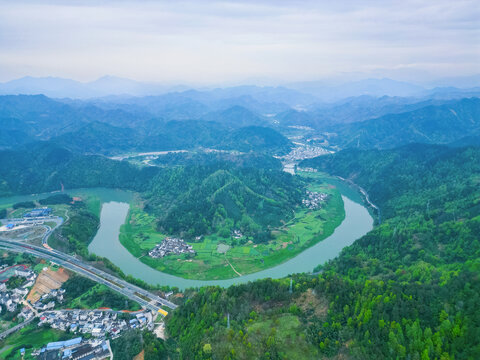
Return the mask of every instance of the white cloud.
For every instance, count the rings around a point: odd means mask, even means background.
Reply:
[[[20,0],[13,2],[0,2],[0,79],[5,80],[25,75],[44,76],[51,75],[87,80],[106,74],[155,81],[217,83],[255,77],[272,78],[285,80],[314,79],[346,72],[371,72],[375,69],[381,69],[388,74],[388,70],[410,69],[417,74],[421,71],[431,72],[435,76],[459,75],[477,72],[480,61],[480,10],[475,1],[345,1],[340,3],[311,1],[105,1],[59,1],[49,2]]]

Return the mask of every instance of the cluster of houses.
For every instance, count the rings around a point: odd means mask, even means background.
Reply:
[[[156,245],[153,249],[149,251],[149,256],[153,258],[161,258],[167,255],[172,254],[178,255],[181,254],[196,254],[192,246],[188,244],[182,239],[178,238],[166,237],[161,243]]]
[[[232,236],[233,238],[238,239],[242,238],[243,236],[243,235],[240,230],[235,229],[234,231],[233,229]]]
[[[33,305],[37,310],[42,311],[48,310],[54,308],[55,306],[55,302],[62,303],[64,299],[65,290],[61,288],[57,289],[54,289],[50,290],[50,292],[42,295],[39,300],[36,301]]]
[[[314,173],[318,172],[318,170],[314,168],[310,167],[297,167],[297,171],[300,172],[309,172]]]
[[[285,161],[297,161],[305,159],[312,158],[330,153],[331,152],[322,147],[309,145],[297,144],[301,146],[296,147],[288,154],[283,157]]]
[[[31,270],[27,268],[21,267],[15,268],[15,276],[17,276],[25,278],[25,282],[17,288],[11,290],[7,289],[6,283],[0,283],[0,304],[5,306],[6,310],[10,312],[13,312],[17,310],[18,305],[22,303],[29,292],[29,288],[34,284],[37,274]]]
[[[306,198],[302,200],[302,204],[311,210],[316,210],[320,208],[321,208],[322,204],[323,203],[327,200],[329,195],[325,193],[323,193],[307,191],[307,196]]]
[[[90,360],[111,359],[113,356],[111,349],[109,340],[96,340],[98,339],[85,340],[81,337],[68,340],[49,343],[44,347],[31,353],[39,360],[50,360],[54,359],[71,360]]]
[[[99,338],[104,338],[108,333],[112,339],[116,337],[123,331],[130,329],[140,329],[147,328],[153,331],[153,317],[151,311],[143,311],[131,316],[129,320],[119,316],[119,313],[111,310],[56,310],[42,313],[40,317],[39,326],[46,324],[53,328],[72,333],[90,334],[94,337]]]

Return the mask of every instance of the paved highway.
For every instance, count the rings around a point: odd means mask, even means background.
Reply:
[[[177,306],[169,301],[141,288],[96,268],[62,252],[33,245],[7,240],[0,240],[0,247],[8,250],[22,253],[26,253],[49,260],[106,286],[122,294],[130,299],[135,301],[145,308],[157,312],[162,304],[174,310]]]

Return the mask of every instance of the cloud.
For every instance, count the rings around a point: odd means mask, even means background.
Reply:
[[[138,79],[168,82],[218,83],[253,78],[267,78],[287,81],[314,79],[350,72],[374,73],[376,68],[387,74],[400,69],[412,69],[411,73],[430,72],[432,76],[459,75],[477,72],[480,61],[480,11],[475,1],[348,1],[153,1],[26,1],[0,2],[0,79],[6,80],[23,75],[46,76],[50,75],[89,80],[105,74],[110,74]]]

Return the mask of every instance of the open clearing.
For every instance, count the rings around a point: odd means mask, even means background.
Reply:
[[[55,271],[53,269],[47,268],[47,270],[44,269],[38,276],[34,285],[26,299],[34,303],[39,300],[42,295],[48,293],[52,290],[60,288],[63,283],[68,280],[69,276],[65,270],[62,267]]]

